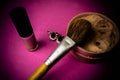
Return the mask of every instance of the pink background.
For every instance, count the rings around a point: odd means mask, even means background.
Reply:
[[[30,75],[39,67],[54,50],[57,46],[58,44],[50,40],[48,36],[47,31],[55,31],[63,35],[65,35],[68,23],[74,16],[80,13],[87,12],[98,12],[104,14],[109,13],[105,11],[105,7],[100,3],[94,0],[43,0],[22,0],[24,1],[18,0],[20,1],[4,1],[2,5],[0,7],[3,7],[1,8],[0,19],[0,67],[0,80],[27,80]],[[109,65],[109,62],[105,62],[94,64],[85,63],[81,62],[74,58],[71,54],[71,52],[70,52],[65,56],[55,65],[51,69],[44,77],[43,80],[107,80],[107,78],[111,76],[112,71],[114,71],[114,69],[112,70],[111,63]],[[9,16],[9,11],[13,8],[17,7],[18,6],[22,6],[26,8],[28,15],[34,31],[37,40],[39,44],[39,49],[33,52],[28,52],[25,47],[23,43],[14,26],[14,25]]]

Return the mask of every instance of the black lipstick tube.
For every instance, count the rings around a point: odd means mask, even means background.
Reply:
[[[28,51],[34,51],[38,48],[38,44],[35,37],[31,24],[29,19],[27,13],[26,9],[23,7],[17,7],[13,9],[12,9],[9,14],[12,20],[19,35],[22,39],[24,44]]]

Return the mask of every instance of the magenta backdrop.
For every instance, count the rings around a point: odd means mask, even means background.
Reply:
[[[48,36],[47,31],[56,31],[63,35],[65,35],[68,23],[74,16],[80,13],[87,12],[97,12],[104,13],[104,9],[100,3],[95,1],[95,0],[48,0],[26,0],[22,1],[18,0],[20,1],[4,2],[4,3],[1,14],[0,18],[0,46],[1,44],[0,51],[0,62],[1,60],[0,66],[1,80],[27,80],[30,75],[34,72],[53,51],[57,46],[58,44],[50,40]],[[45,75],[43,80],[102,80],[102,78],[108,74],[107,69],[108,67],[106,63],[90,64],[81,62],[74,58],[69,52],[66,56],[61,59],[49,72]],[[34,52],[28,52],[25,47],[14,26],[9,16],[9,11],[13,8],[17,7],[18,6],[22,6],[26,8],[27,12],[33,28],[36,37],[38,42],[39,42],[39,49]]]

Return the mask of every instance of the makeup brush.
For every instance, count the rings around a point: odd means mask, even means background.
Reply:
[[[39,68],[35,71],[29,79],[30,80],[38,80],[42,79],[42,78],[50,69],[53,65],[57,62],[69,51],[76,45],[79,44],[83,39],[84,41],[84,37],[86,37],[85,35],[89,33],[90,32],[88,32],[91,27],[91,23],[86,20],[82,19],[79,19],[78,21],[77,19],[75,23],[70,23],[67,34],[66,38],[65,36],[64,38],[57,48],[56,49],[48,58]]]

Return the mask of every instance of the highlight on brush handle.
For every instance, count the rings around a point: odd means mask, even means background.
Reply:
[[[45,74],[46,74],[48,70],[50,70],[51,67],[55,65],[54,64],[64,56],[70,49],[74,47],[76,43],[70,38],[67,36],[62,40],[61,44],[56,48],[56,49],[48,58],[47,60],[46,58],[46,60],[33,74],[29,79],[30,80],[41,80]]]
[[[49,69],[47,65],[44,63],[30,76],[29,80],[38,80],[42,78]]]

